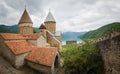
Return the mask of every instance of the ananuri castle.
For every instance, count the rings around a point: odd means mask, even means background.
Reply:
[[[27,65],[32,68],[42,73],[47,74],[55,74],[56,71],[58,67],[60,62],[59,61],[59,50],[63,49],[62,48],[62,45],[61,38],[62,40],[61,33],[56,31],[56,22],[54,18],[51,13],[52,12],[49,12],[43,24],[40,25],[39,29],[39,33],[33,33],[33,23],[26,9],[25,9],[21,18],[18,24],[19,28],[19,34],[7,33],[0,33],[0,55],[10,62],[10,64],[14,66],[16,68],[20,68],[24,66],[25,65]]]

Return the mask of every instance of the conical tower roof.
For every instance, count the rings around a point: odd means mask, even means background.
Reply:
[[[56,22],[51,12],[49,10],[49,12],[45,20],[45,22]]]
[[[26,9],[25,9],[21,18],[18,24],[23,23],[33,23]]]
[[[40,25],[39,29],[46,29],[46,28],[42,23],[41,26]]]

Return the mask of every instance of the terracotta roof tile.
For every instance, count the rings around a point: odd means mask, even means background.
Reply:
[[[24,40],[25,39],[21,34],[17,34],[7,33],[1,33],[0,35],[6,40]]]
[[[36,63],[47,66],[52,66],[53,63],[57,53],[57,48],[36,48],[38,47],[34,48],[34,50],[32,50],[28,56],[27,55],[26,60]]]
[[[15,55],[21,54],[27,52],[31,51],[33,46],[32,45],[32,44],[26,41],[22,41],[20,42],[5,42],[5,43]]]
[[[27,35],[23,35],[24,38],[29,40],[30,39],[37,39],[43,34],[29,34]]]

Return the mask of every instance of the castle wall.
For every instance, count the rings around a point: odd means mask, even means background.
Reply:
[[[47,31],[46,35],[47,33],[47,43],[48,43],[53,47],[58,47],[58,50],[61,50],[62,48],[62,43],[58,40],[55,39],[54,36],[53,36],[49,33]]]
[[[55,36],[58,40],[62,41],[62,36]]]
[[[99,41],[97,43],[98,48],[99,48],[103,58],[105,71],[105,74],[120,74],[120,33],[115,33],[117,34],[111,34],[107,36],[102,38],[103,39],[99,39]]]

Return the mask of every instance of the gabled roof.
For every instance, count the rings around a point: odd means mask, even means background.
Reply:
[[[0,35],[1,35],[3,39],[8,40],[25,40],[25,39],[21,34],[17,34],[7,33],[0,33]]]
[[[56,22],[51,12],[49,10],[49,12],[44,22]]]
[[[46,29],[46,28],[42,23],[41,26],[40,25],[39,29]]]
[[[33,23],[26,9],[25,9],[20,20],[18,24],[23,23]]]
[[[5,42],[6,46],[16,55],[17,55],[31,51],[33,46],[32,44],[26,41],[21,41],[19,42]]]
[[[35,40],[42,36],[42,34],[25,34],[27,35],[23,35],[24,38],[28,40]]]
[[[47,66],[51,67],[54,62],[54,60],[57,54],[57,48],[41,48],[35,47],[26,58],[26,60],[29,60],[27,61],[33,62],[38,64]]]

